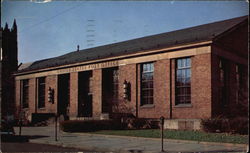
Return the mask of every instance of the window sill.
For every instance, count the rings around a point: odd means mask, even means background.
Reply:
[[[154,108],[156,106],[153,104],[144,104],[146,105],[141,105],[140,108]]]
[[[42,107],[37,109],[41,110],[45,110],[47,108],[44,107]]]
[[[174,106],[176,108],[189,108],[193,107],[192,104],[179,104]]]

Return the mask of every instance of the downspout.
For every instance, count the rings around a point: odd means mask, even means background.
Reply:
[[[38,83],[36,78],[35,81],[35,113],[37,113],[37,105],[38,99],[37,95],[38,91]]]
[[[171,120],[172,118],[172,61],[170,58],[170,68],[169,73],[170,71],[170,78],[169,76],[170,80],[170,88],[169,93],[170,91],[169,95],[170,93],[170,114],[169,115]]]
[[[136,90],[136,94],[135,92],[136,98],[136,118],[138,118],[138,66],[136,63],[136,82],[135,80],[136,84],[135,82]]]
[[[23,94],[22,87],[22,81],[20,79],[20,97],[19,95],[20,99],[19,98],[20,101],[19,112],[18,116],[19,114],[19,118],[22,110],[22,92]]]

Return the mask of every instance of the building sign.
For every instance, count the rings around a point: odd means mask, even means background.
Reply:
[[[78,66],[70,68],[63,69],[57,70],[58,75],[59,74],[66,73],[76,72],[90,70],[104,68],[113,67],[118,66],[118,61],[112,61],[108,62],[101,63],[86,65],[82,66]]]

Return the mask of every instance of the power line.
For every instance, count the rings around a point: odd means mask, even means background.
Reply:
[[[36,26],[41,25],[43,23],[55,18],[56,17],[65,13],[69,11],[74,8],[81,6],[81,5],[78,4],[61,12],[55,15],[50,17],[35,24],[31,25],[31,26],[26,28],[22,30],[20,30],[20,33],[26,30],[30,30],[30,29],[35,27]]]

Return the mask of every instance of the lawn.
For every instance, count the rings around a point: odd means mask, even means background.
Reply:
[[[171,130],[164,130],[164,138],[168,139],[172,139],[191,140],[195,141],[214,142],[234,143],[241,144],[247,144],[248,142],[248,135],[232,135],[224,133],[207,133],[200,131],[191,131]],[[155,138],[160,138],[160,130],[154,129],[150,130],[106,130],[102,131],[90,132],[92,134],[100,134],[111,135],[130,136],[138,137]]]

